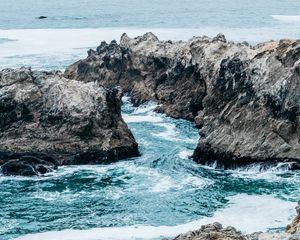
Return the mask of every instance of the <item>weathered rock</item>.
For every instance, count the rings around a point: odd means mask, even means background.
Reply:
[[[174,240],[246,240],[246,238],[243,234],[232,227],[229,227],[223,228],[221,224],[219,223],[214,223],[212,224],[204,225],[198,230],[189,232],[185,234],[181,234],[174,238]]]
[[[44,155],[48,156],[57,161],[58,165],[67,164],[82,164],[107,163],[121,159],[139,155],[138,146],[132,134],[123,120],[121,114],[121,95],[119,89],[107,89],[94,82],[87,83],[66,79],[58,72],[33,72],[29,69],[22,68],[17,70],[7,69],[0,71],[0,163],[4,163],[8,160],[14,160],[19,159],[20,163],[10,162],[4,165],[3,172],[11,166],[21,167],[28,163],[23,161],[22,156],[30,155],[42,160]]]
[[[162,105],[160,110],[175,118],[183,118],[192,120],[200,108],[205,92],[205,84],[199,71],[199,66],[192,61],[189,44],[185,43],[160,42],[152,33],[148,33],[143,36],[131,39],[124,33],[119,46],[115,40],[108,44],[103,41],[96,51],[90,50],[87,58],[79,61],[67,68],[64,75],[69,78],[86,82],[93,81],[98,81],[105,86],[111,87],[119,84],[125,92],[130,92],[134,103],[138,104],[150,100],[158,100]]]
[[[221,34],[212,39],[207,37],[195,37],[186,42],[159,41],[153,34],[148,33],[142,36],[132,39],[125,34],[121,38],[120,44],[113,40],[109,45],[103,41],[96,51],[90,49],[88,58],[79,61],[70,66],[65,72],[66,77],[86,82],[97,81],[106,86],[121,85],[125,92],[130,92],[133,100],[137,104],[149,100],[157,100],[162,106],[157,110],[176,118],[195,119],[200,131],[200,139],[199,144],[193,155],[196,162],[204,164],[211,164],[217,161],[220,167],[230,168],[259,161],[293,161],[290,168],[299,169],[300,149],[299,115],[300,111],[300,41],[288,40],[272,41],[252,46],[246,43],[239,43],[227,42],[225,37]]]
[[[289,234],[284,232],[268,232],[264,233],[260,232],[259,233],[255,233],[247,235],[246,236],[247,240],[292,240],[291,237],[293,237]]]
[[[252,48],[242,46],[231,53],[235,55],[224,57],[229,50],[224,50],[222,59],[211,80],[207,82],[207,95],[203,101],[203,110],[199,111],[198,118],[202,119],[203,124],[200,131],[201,137],[193,156],[196,161],[203,164],[210,164],[216,161],[218,166],[228,168],[244,165],[259,161],[266,161],[270,162],[285,161],[291,162],[290,169],[299,169],[300,150],[299,139],[300,133],[299,129],[300,113],[300,76],[297,70],[299,64],[298,49],[300,52],[300,41],[292,41],[284,40],[279,42],[271,42],[258,45]]]

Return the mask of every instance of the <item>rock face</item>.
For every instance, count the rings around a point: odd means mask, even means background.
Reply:
[[[67,164],[83,164],[104,163],[139,155],[137,143],[122,118],[120,110],[121,96],[118,89],[107,89],[94,82],[86,83],[66,79],[58,72],[33,72],[29,69],[23,68],[18,70],[6,69],[0,72],[0,164],[4,164],[2,168],[3,173],[16,174],[23,172],[22,167],[26,166],[25,174],[29,175],[31,165],[38,165],[30,172],[44,173],[58,165]]]
[[[279,42],[270,42],[242,51],[242,47],[231,56],[222,59],[212,80],[208,86],[207,95],[203,102],[203,110],[199,112],[198,119],[200,120],[201,136],[198,146],[194,153],[194,159],[201,163],[211,163],[218,160],[218,164],[228,168],[258,161],[294,161],[290,168],[299,169],[300,149],[299,141],[300,105],[300,60],[300,41],[283,40]]]
[[[153,34],[148,33],[143,36],[131,39],[124,33],[118,45],[114,40],[109,44],[102,42],[96,51],[90,50],[86,59],[76,62],[67,69],[64,75],[69,78],[85,82],[97,81],[106,86],[120,85],[126,92],[130,92],[133,100],[136,104],[149,100],[156,100],[162,105],[157,110],[163,112],[172,117],[194,120],[201,131],[199,144],[193,155],[194,160],[203,164],[211,164],[217,161],[217,166],[229,168],[260,161],[293,161],[290,168],[299,169],[300,149],[299,115],[300,97],[300,41],[288,40],[272,41],[252,46],[246,43],[239,43],[227,42],[223,34],[219,34],[216,38],[200,37],[195,37],[186,42],[159,41]]]

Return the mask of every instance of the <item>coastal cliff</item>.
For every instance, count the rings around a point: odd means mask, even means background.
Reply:
[[[160,105],[156,110],[175,118],[181,118],[195,121],[199,129],[200,135],[199,143],[193,155],[195,161],[202,164],[214,164],[223,168],[232,168],[260,161],[266,162],[289,161],[290,169],[299,169],[300,149],[299,139],[300,73],[300,41],[290,40],[272,41],[252,46],[247,43],[235,43],[226,41],[225,36],[220,34],[214,38],[205,37],[195,37],[186,42],[160,41],[152,32],[139,37],[130,38],[124,33],[119,44],[115,40],[108,44],[104,42],[95,50],[88,50],[88,57],[73,64],[66,69],[64,77],[84,82],[91,82],[96,81],[107,87],[118,85],[122,87],[123,91],[130,93],[133,102],[138,105],[143,102],[151,100],[157,101]]]
[[[3,69],[0,73],[0,161],[2,172],[6,174],[34,175],[48,172],[60,165],[73,164],[99,164],[139,155],[138,146],[132,134],[123,120],[121,114],[121,94],[118,88],[108,89],[94,82],[86,83],[64,78],[60,72],[34,72],[26,68],[19,69]]]

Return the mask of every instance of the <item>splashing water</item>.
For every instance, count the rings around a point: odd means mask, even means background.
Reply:
[[[124,117],[140,145],[142,156],[108,165],[84,166],[65,166],[40,178],[12,177],[0,176],[0,202],[1,206],[0,219],[0,232],[4,240],[17,238],[25,240],[44,239],[79,240],[118,239],[159,239],[199,228],[202,224],[219,221],[225,225],[232,225],[246,232],[283,229],[293,216],[295,203],[299,197],[300,172],[290,172],[287,168],[278,167],[263,171],[256,165],[243,169],[224,171],[198,165],[188,158],[197,144],[198,136],[197,130],[191,122],[180,120],[175,120],[154,112],[155,102],[135,108],[124,98],[123,111]],[[261,220],[253,222],[253,218]]]

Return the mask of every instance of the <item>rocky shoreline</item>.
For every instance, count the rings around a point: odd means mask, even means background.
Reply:
[[[252,46],[246,43],[227,42],[225,36],[220,34],[214,38],[205,37],[195,37],[186,42],[160,41],[152,32],[132,39],[123,33],[119,45],[115,40],[108,44],[104,42],[95,50],[88,50],[88,57],[69,66],[64,73],[33,71],[28,68],[0,70],[0,157],[1,173],[8,175],[23,175],[27,176],[40,175],[55,170],[58,166],[74,164],[105,164],[122,159],[139,156],[138,145],[121,116],[121,95],[128,92],[134,104],[138,105],[151,100],[157,101],[160,105],[156,110],[169,116],[194,121],[199,129],[200,141],[192,157],[197,163],[217,166],[225,169],[238,167],[259,162],[267,165],[285,161],[292,170],[300,170],[300,40],[290,40],[272,41]],[[246,236],[232,227],[223,228],[220,224],[216,223],[204,226],[199,230],[177,236],[176,240],[216,239],[251,240],[276,239],[299,239],[300,219],[300,209],[298,205],[297,211],[298,215],[288,229],[287,233],[257,233]]]
[[[267,233],[260,232],[249,234],[248,235],[244,234],[240,231],[236,230],[235,228],[231,226],[223,228],[221,224],[217,222],[212,224],[204,225],[198,230],[192,231],[177,236],[172,240],[300,240],[300,200],[296,209],[297,215],[293,222],[286,227],[286,232],[265,232]]]
[[[34,72],[26,68],[19,69],[7,69],[0,71],[0,162],[2,173],[8,175],[37,175],[49,172],[61,165],[78,164],[96,164],[109,163],[121,159],[139,156],[138,145],[123,119],[121,115],[121,94],[118,88],[108,89],[97,83],[85,83],[64,78],[60,72]]]
[[[202,164],[214,164],[222,168],[233,168],[257,162],[261,162],[273,164],[279,162],[289,162],[290,169],[300,169],[299,123],[300,105],[299,101],[300,77],[300,40],[290,40],[272,41],[252,46],[245,42],[239,43],[227,42],[225,36],[220,34],[214,38],[205,37],[195,37],[186,42],[159,41],[151,32],[139,37],[129,38],[125,33],[121,38],[119,45],[115,40],[108,44],[104,42],[95,50],[89,50],[87,58],[76,62],[66,69],[64,76],[68,78],[84,82],[96,81],[107,87],[118,85],[122,87],[123,91],[131,94],[132,101],[136,104],[151,100],[158,101],[161,105],[156,110],[175,118],[181,118],[195,121],[200,131],[200,138],[198,146],[193,155],[195,161]]]

